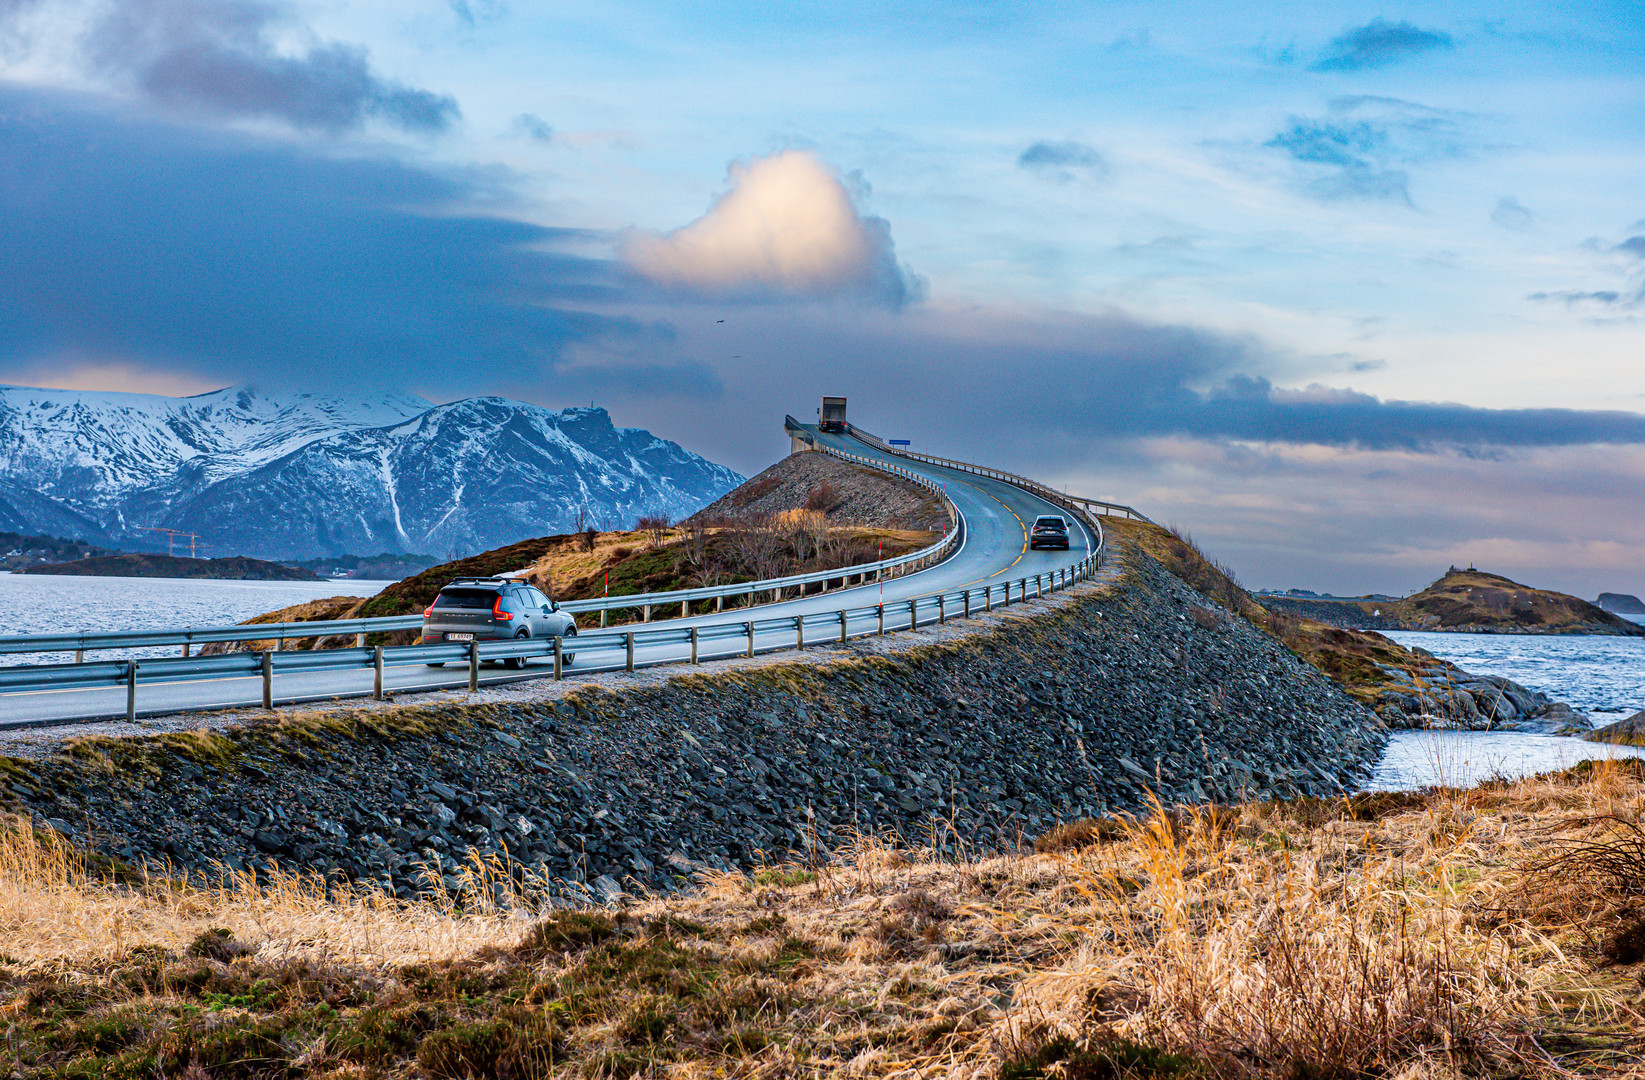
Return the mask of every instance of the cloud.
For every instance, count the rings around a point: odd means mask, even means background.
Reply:
[[[1590,302],[1608,305],[1623,303],[1623,294],[1615,290],[1602,290],[1586,291],[1564,290],[1562,291],[1540,291],[1528,295],[1528,299],[1538,301],[1561,301],[1569,305],[1573,305]]]
[[[302,129],[341,132],[374,120],[417,134],[447,131],[459,116],[455,99],[386,79],[372,71],[365,49],[336,42],[317,42],[294,51],[280,49],[275,42],[283,33],[300,38],[308,34],[285,3],[274,0],[120,0],[101,9],[83,39],[83,59],[95,74],[172,107],[232,118],[276,119]]]
[[[622,270],[612,262],[573,253],[609,238],[460,209],[501,201],[481,177],[368,158],[334,159],[283,141],[134,121],[90,107],[84,98],[0,86],[0,221],[0,373],[76,367],[156,370],[222,384],[249,378],[331,386],[364,382],[470,393],[488,379],[539,387],[552,380],[566,344],[593,335],[644,335],[646,327],[631,319],[588,312],[625,296]]]
[[[810,152],[790,150],[730,167],[729,188],[701,218],[668,234],[634,231],[623,242],[622,256],[641,277],[666,289],[697,295],[752,298],[804,298],[859,297],[897,309],[918,295],[914,277],[897,263],[889,223],[880,218],[862,215],[842,181]]]
[[[554,141],[554,132],[552,127],[535,114],[529,113],[520,113],[515,118],[513,124],[515,130],[531,139],[545,144]]]
[[[1313,66],[1315,71],[1355,71],[1386,66],[1424,52],[1453,49],[1455,43],[1450,35],[1440,31],[1420,28],[1408,22],[1390,23],[1379,17],[1365,25],[1348,31],[1333,40],[1327,50]]]
[[[1633,279],[1625,289],[1612,288],[1538,291],[1528,295],[1528,300],[1561,303],[1578,309],[1594,305],[1620,312],[1645,305],[1645,235],[1633,235],[1613,245],[1594,238],[1584,243],[1583,248],[1602,257],[1604,272],[1609,276],[1619,276]]]
[[[1491,221],[1500,227],[1513,231],[1527,231],[1535,226],[1538,216],[1511,196],[1503,196],[1498,202],[1490,215]]]
[[[1306,169],[1305,187],[1315,196],[1330,201],[1358,199],[1382,200],[1411,205],[1408,166],[1469,157],[1476,151],[1462,131],[1462,115],[1394,98],[1361,95],[1335,98],[1323,117],[1290,117],[1288,126],[1269,139],[1263,146],[1281,151]]]
[[[1094,147],[1074,141],[1046,142],[1040,140],[1022,152],[1018,159],[1018,166],[1059,182],[1069,182],[1081,177],[1089,179],[1100,179],[1107,176],[1109,167],[1104,157]]]

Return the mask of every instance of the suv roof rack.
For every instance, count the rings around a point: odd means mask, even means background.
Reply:
[[[472,584],[499,585],[519,584],[519,580],[495,576],[465,576],[452,579],[447,585]]]

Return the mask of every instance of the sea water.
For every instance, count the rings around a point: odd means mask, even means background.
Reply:
[[[1390,631],[1385,635],[1408,647],[1419,647],[1472,673],[1505,677],[1588,714],[1598,727],[1645,709],[1645,638],[1585,635],[1484,634]],[[1468,787],[1493,778],[1517,778],[1570,767],[1579,761],[1645,755],[1645,749],[1590,742],[1577,737],[1508,732],[1398,731],[1394,735],[1366,788],[1374,790],[1394,790],[1436,785]]]
[[[0,573],[0,636],[73,633],[106,633],[128,630],[217,627],[231,625],[260,614],[312,600],[336,596],[372,597],[391,582],[346,578],[313,582],[38,575]],[[71,662],[72,653],[0,654],[0,665]],[[160,649],[99,650],[87,656],[99,660],[178,654],[177,646]]]

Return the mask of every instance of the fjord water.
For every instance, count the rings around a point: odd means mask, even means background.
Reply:
[[[335,596],[372,596],[391,582],[345,578],[316,582],[32,575],[0,573],[0,636],[75,632],[104,633],[127,630],[228,626],[259,614],[311,600]],[[68,662],[72,653],[2,655],[0,664]],[[175,646],[163,649],[98,651],[87,658],[107,659],[176,654]]]
[[[1645,708],[1645,638],[1580,635],[1479,634],[1387,631],[1385,635],[1405,646],[1422,648],[1473,673],[1503,676],[1588,714],[1599,727]],[[1496,777],[1515,778],[1566,768],[1580,761],[1645,755],[1644,749],[1589,742],[1576,737],[1507,732],[1403,731],[1394,733],[1367,789],[1394,790],[1436,785],[1467,787]]]

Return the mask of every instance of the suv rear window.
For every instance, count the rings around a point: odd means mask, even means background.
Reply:
[[[1059,529],[1065,529],[1066,527],[1064,520],[1058,517],[1042,516],[1037,519],[1035,523],[1035,528],[1049,527]]]
[[[464,589],[449,589],[441,592],[437,597],[433,606],[438,609],[489,609],[493,607],[499,596],[495,591]]]

